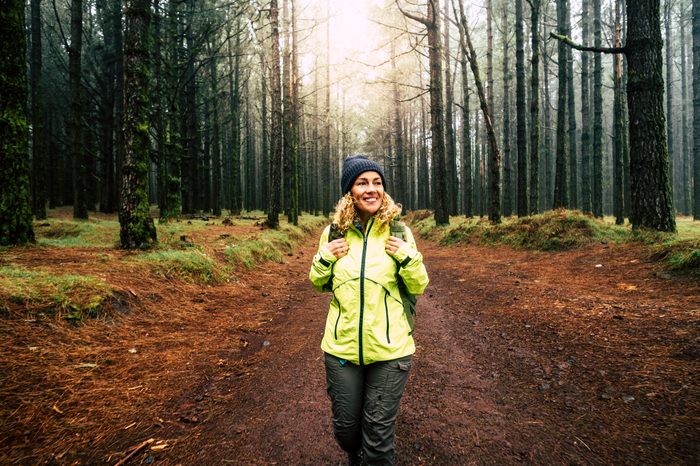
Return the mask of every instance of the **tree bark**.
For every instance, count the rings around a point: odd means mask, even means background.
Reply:
[[[490,172],[489,181],[489,187],[490,201],[488,210],[490,223],[497,224],[501,222],[500,205],[500,154],[494,129],[492,123],[491,111],[488,105],[488,102],[480,76],[476,54],[471,41],[468,25],[461,0],[460,1],[460,28],[462,48],[467,54],[478,93],[481,108],[487,132],[491,157],[489,161]]]
[[[589,56],[586,52],[581,54],[581,65],[582,69],[581,80],[581,187],[581,208],[583,212],[588,213],[592,212],[591,193],[591,150],[590,146],[591,138],[590,82],[590,71]],[[582,40],[584,44],[589,43],[590,39],[589,28],[589,7],[590,3],[589,0],[583,0],[582,7]]]
[[[462,139],[461,162],[461,171],[462,187],[461,191],[462,197],[462,211],[466,217],[473,217],[473,208],[472,195],[473,197],[472,166],[470,112],[467,61],[467,53],[463,50],[461,55],[460,66],[461,64],[462,87]]]
[[[155,226],[151,217],[148,196],[148,170],[150,141],[149,130],[149,95],[151,40],[150,24],[151,20],[150,7],[150,0],[128,0],[125,6],[126,33],[125,50],[125,81],[124,132],[125,150],[122,171],[122,182],[121,199],[119,215],[121,247],[126,249],[141,248],[157,241]]]
[[[540,95],[539,82],[539,22],[540,0],[530,0],[531,14],[531,48],[532,58],[531,63],[532,67],[531,76],[530,127],[530,183],[529,212],[532,214],[537,213],[539,202],[539,155],[540,137],[539,102]]]
[[[282,117],[280,56],[279,15],[277,0],[270,0],[270,16],[272,49],[271,62],[271,99],[272,113],[270,175],[270,202],[268,210],[268,227],[273,228],[279,228],[280,198],[280,191],[282,155]]]
[[[451,72],[450,47],[450,33],[449,2],[446,0],[444,7],[444,55],[445,59],[444,63],[445,89],[445,142],[447,177],[448,208],[451,215],[457,215],[457,210],[458,189],[457,178],[456,143],[453,119],[454,95],[454,90]]]
[[[593,137],[593,167],[592,184],[593,188],[592,197],[592,210],[595,217],[602,218],[603,214],[602,162],[603,158],[603,143],[602,139],[603,135],[602,120],[603,107],[602,102],[602,59],[599,53],[594,56],[594,75],[593,102],[594,114]],[[594,18],[594,43],[595,47],[601,47],[601,0],[593,0]]]
[[[680,33],[681,37],[680,44],[681,49],[680,53],[681,57],[681,100],[682,104],[681,115],[681,126],[682,138],[681,145],[682,175],[681,177],[682,189],[678,196],[681,198],[681,205],[680,209],[683,214],[687,215],[691,215],[690,198],[690,190],[691,184],[690,176],[691,158],[690,160],[688,117],[687,54],[686,46],[687,42],[686,23],[687,19],[686,12],[686,3],[684,0],[681,4]]]
[[[623,174],[623,137],[624,127],[621,89],[622,75],[622,56],[619,54],[614,54],[614,90],[613,121],[614,129],[613,174],[613,213],[616,219],[616,224],[621,225],[624,223],[624,197]],[[619,3],[615,3],[615,29],[614,38],[616,47],[621,46],[621,29]]]
[[[73,217],[77,219],[88,219],[86,184],[85,156],[83,151],[82,110],[81,82],[82,76],[81,65],[83,9],[82,0],[71,0],[71,39],[68,52],[69,56],[69,90],[71,111],[70,116],[70,148],[72,163],[73,191]]]
[[[568,112],[567,110],[568,124],[567,132],[568,138],[568,151],[569,171],[568,175],[569,191],[569,201],[568,206],[573,209],[579,208],[578,189],[579,180],[578,173],[577,127],[576,119],[575,102],[573,60],[572,48],[567,48],[567,98]],[[569,4],[566,20],[567,35],[571,36],[571,7]]]
[[[442,98],[442,47],[440,37],[440,9],[439,0],[429,0],[427,7],[427,17],[420,17],[403,11],[404,15],[426,26],[429,51],[430,85],[430,92],[431,134],[432,138],[431,151],[435,193],[434,198],[435,221],[437,225],[449,225],[449,208],[445,164],[445,140],[443,116],[444,112]]]
[[[567,74],[568,71],[566,61],[567,52],[565,43],[559,40],[558,47],[558,93],[556,147],[556,169],[554,191],[553,208],[563,208],[568,207],[568,191],[567,159],[566,118]],[[567,0],[557,0],[557,22],[559,30],[563,30],[566,19],[567,11]]]
[[[676,227],[669,178],[669,161],[664,131],[665,121],[663,107],[662,50],[663,44],[660,29],[660,0],[635,0],[633,7],[628,0],[628,33],[626,46],[629,70],[630,70],[627,87],[629,120],[631,189],[632,197],[632,223],[634,227],[643,227],[661,231],[675,231]]]
[[[672,18],[673,10],[671,0],[665,0],[664,9],[665,37],[664,46],[665,51],[666,91],[666,125],[669,166],[670,186],[671,192],[677,190],[677,174],[674,168],[675,163],[674,134],[674,90],[673,85],[674,75],[673,71],[674,67],[673,56],[673,22]],[[677,202],[675,207],[678,207]]]
[[[0,105],[0,245],[21,244],[34,241],[28,158],[29,125],[27,110],[27,74],[26,65],[25,2],[20,0],[4,0],[0,6],[0,39],[5,46],[0,56],[0,79],[3,83],[2,94],[2,105]]]
[[[32,141],[32,152],[33,174],[32,178],[33,194],[33,214],[38,219],[45,219],[47,195],[46,188],[46,152],[44,124],[44,111],[42,81],[42,51],[41,28],[41,0],[30,0],[31,12],[31,81],[30,85],[31,95]]]
[[[700,88],[700,2],[692,1],[692,31],[693,43],[692,47],[693,59],[693,74],[692,78],[694,91],[693,96],[693,183],[694,188],[693,193],[693,216],[694,220],[700,220],[700,116]]]
[[[516,92],[517,148],[517,165],[518,169],[517,190],[517,216],[527,216],[529,212],[528,201],[527,130],[526,99],[525,71],[524,32],[523,0],[515,0],[516,22]]]
[[[513,212],[513,183],[511,141],[511,109],[510,105],[511,97],[511,87],[512,76],[509,63],[509,23],[507,14],[508,10],[507,6],[504,4],[502,12],[502,26],[503,31],[502,36],[503,62],[503,139],[504,157],[503,172],[504,176],[503,187],[503,212],[504,216],[511,216]]]

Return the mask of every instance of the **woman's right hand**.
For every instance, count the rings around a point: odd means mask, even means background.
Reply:
[[[348,253],[349,246],[347,242],[344,238],[341,238],[328,243],[327,247],[332,254],[338,259],[342,258],[344,256]]]

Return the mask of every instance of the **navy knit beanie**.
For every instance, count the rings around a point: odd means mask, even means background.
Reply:
[[[373,161],[362,155],[348,157],[344,160],[341,181],[341,188],[343,195],[344,195],[351,191],[353,185],[358,176],[364,172],[369,171],[374,171],[378,173],[382,180],[382,184],[386,186],[385,176],[382,168],[378,163]]]

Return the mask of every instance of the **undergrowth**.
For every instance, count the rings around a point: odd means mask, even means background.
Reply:
[[[211,257],[194,246],[191,250],[180,250],[172,249],[151,251],[137,256],[138,261],[147,263],[155,272],[169,278],[179,278],[191,283],[203,283],[207,284],[222,281],[225,271],[218,267],[217,262]]]
[[[687,218],[677,218],[678,234],[672,234],[632,229],[628,226],[619,226],[609,221],[592,217],[579,211],[556,210],[526,217],[508,217],[503,219],[501,224],[493,225],[485,218],[451,217],[449,226],[437,226],[433,217],[429,211],[418,211],[410,213],[404,218],[421,237],[432,239],[443,245],[454,244],[502,244],[517,248],[547,251],[562,251],[577,248],[597,242],[608,243],[636,242],[648,246],[653,257],[664,261],[669,268],[700,276],[700,225]]]
[[[112,297],[112,290],[104,280],[92,276],[54,273],[49,271],[32,270],[12,264],[0,266],[0,295],[3,299],[0,303],[0,309],[3,313],[10,314],[17,308],[22,308],[36,315],[40,314],[60,317],[68,320],[77,321],[85,317],[96,317],[99,313],[106,301]]]

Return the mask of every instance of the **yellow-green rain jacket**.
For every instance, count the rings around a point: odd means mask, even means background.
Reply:
[[[373,218],[369,220],[365,235],[354,225],[344,234],[349,247],[348,254],[337,260],[327,247],[330,226],[326,227],[321,237],[318,252],[313,259],[309,277],[316,291],[326,291],[332,275],[332,296],[321,347],[325,352],[358,365],[395,359],[415,353],[415,346],[403,307],[397,283],[397,269],[410,293],[418,296],[423,293],[429,281],[422,256],[417,250],[414,237],[406,226],[406,244],[399,249],[393,258],[384,249],[390,234],[390,226],[381,224]]]

